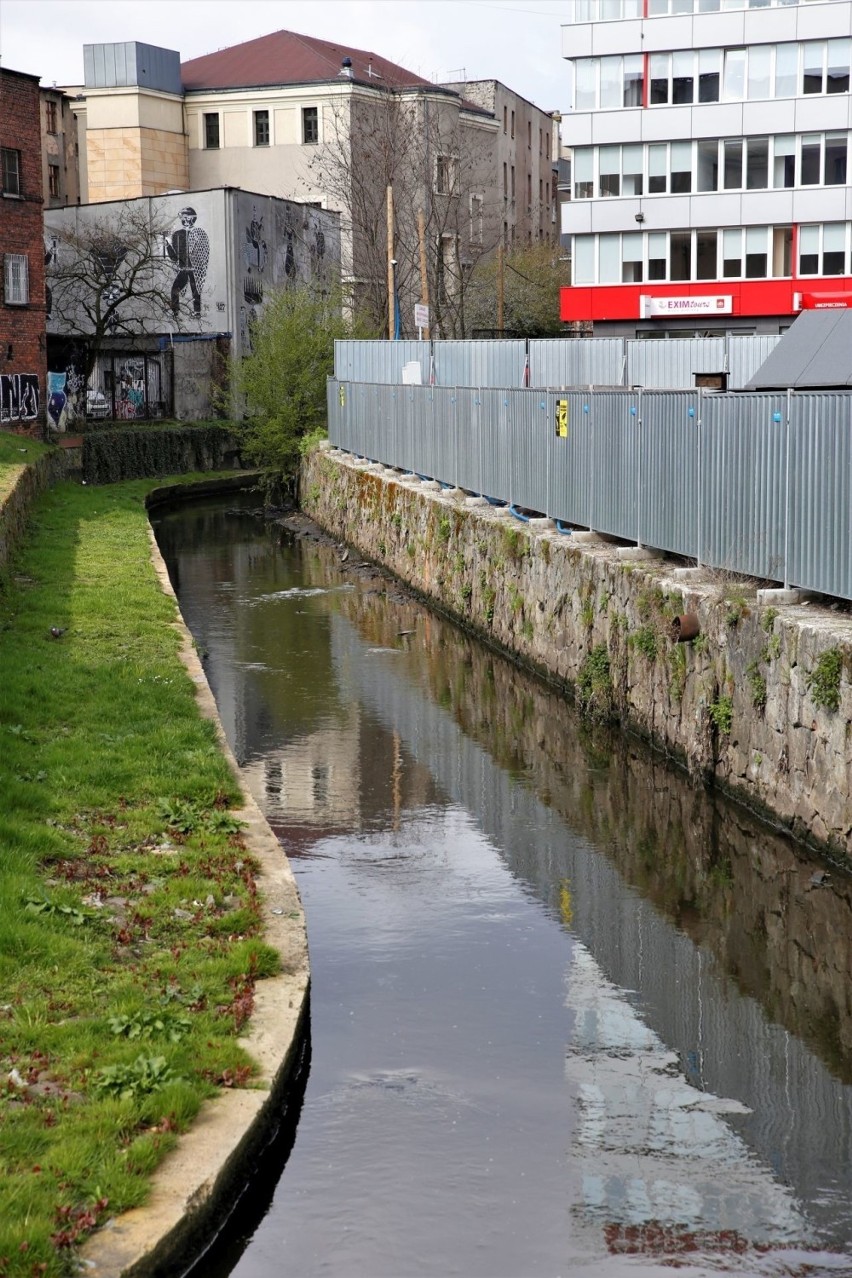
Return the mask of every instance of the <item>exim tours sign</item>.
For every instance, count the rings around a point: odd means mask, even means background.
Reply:
[[[733,310],[733,299],[731,295],[715,295],[671,296],[665,297],[645,295],[640,295],[640,318],[687,316],[702,316],[731,314]]]

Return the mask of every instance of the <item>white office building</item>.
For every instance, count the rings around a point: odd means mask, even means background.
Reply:
[[[564,141],[573,149],[572,200],[562,205],[562,233],[569,238],[573,265],[572,286],[562,291],[562,320],[592,322],[596,334],[661,336],[726,331],[744,333],[784,331],[801,309],[852,305],[852,189],[850,183],[852,0],[572,0],[570,24],[563,27],[563,56],[572,64],[573,114],[564,118]]]

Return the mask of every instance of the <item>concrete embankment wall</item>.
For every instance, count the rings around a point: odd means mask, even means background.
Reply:
[[[612,714],[682,762],[693,773],[722,786],[801,837],[852,861],[852,804],[849,793],[852,764],[852,616],[810,603],[773,607],[758,604],[755,584],[711,572],[684,581],[675,575],[678,565],[662,557],[630,560],[630,551],[599,538],[584,540],[541,525],[520,522],[506,510],[471,503],[461,491],[450,492],[333,450],[319,450],[304,461],[301,488],[302,508],[323,527],[349,543],[484,638],[574,693],[592,714]],[[671,637],[671,619],[690,614],[698,618],[699,634],[691,642],[677,643]]]

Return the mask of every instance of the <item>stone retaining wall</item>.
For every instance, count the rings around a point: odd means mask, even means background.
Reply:
[[[547,521],[522,523],[506,511],[376,465],[361,463],[335,450],[319,450],[303,463],[301,506],[319,524],[389,570],[431,602],[486,639],[574,693],[590,713],[615,716],[682,762],[691,772],[724,787],[801,838],[852,860],[852,804],[848,793],[852,755],[852,616],[813,603],[770,607],[757,604],[757,588],[744,580],[710,572],[684,580],[675,563],[662,557],[648,559],[599,537],[562,535]],[[691,642],[675,643],[670,634],[673,617],[695,614],[700,632]]]

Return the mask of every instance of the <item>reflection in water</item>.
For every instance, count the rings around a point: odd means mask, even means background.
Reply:
[[[307,912],[312,964],[312,1069],[295,1146],[268,1213],[239,1262],[225,1261],[215,1273],[369,1275],[616,1273],[636,1255],[673,1255],[746,1273],[798,1273],[796,1247],[809,1247],[806,1273],[845,1270],[850,1221],[850,886],[838,870],[827,880],[790,845],[743,812],[697,789],[634,741],[586,731],[563,700],[377,579],[342,566],[336,547],[295,538],[242,515],[203,506],[161,518],[157,531],[237,755],[295,867]]]

